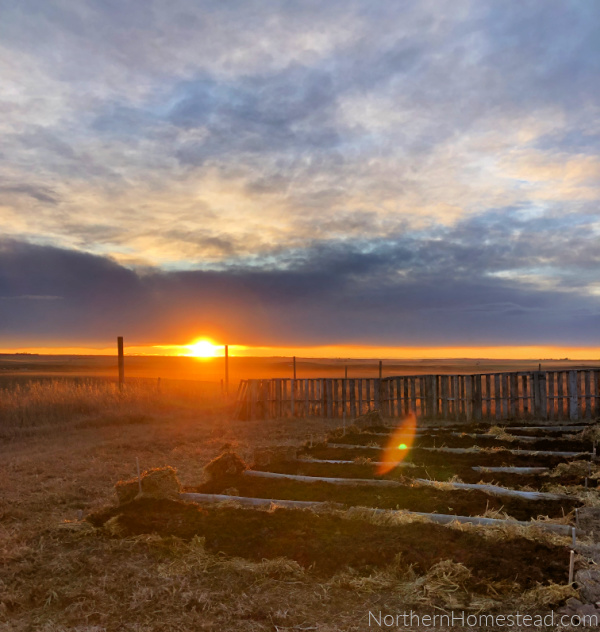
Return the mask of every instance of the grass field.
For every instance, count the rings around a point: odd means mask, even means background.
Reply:
[[[9,631],[148,632],[207,630],[368,630],[368,611],[400,612],[412,607],[432,612],[453,607],[476,611],[501,603],[508,609],[524,596],[508,591],[505,601],[498,597],[499,584],[474,595],[469,589],[470,576],[464,567],[449,560],[420,574],[403,559],[391,557],[385,567],[363,571],[336,560],[328,576],[285,556],[268,559],[223,555],[198,538],[180,538],[146,532],[131,536],[110,528],[96,529],[81,518],[115,504],[114,482],[136,476],[136,457],[142,469],[175,466],[182,485],[190,490],[204,483],[204,466],[225,449],[232,449],[250,463],[256,446],[303,445],[310,437],[315,446],[333,429],[333,420],[306,420],[232,421],[228,405],[221,396],[220,388],[188,383],[162,381],[160,391],[154,381],[140,381],[127,386],[121,394],[115,384],[105,380],[38,380],[5,378],[0,395],[0,629]],[[552,597],[528,584],[529,606],[551,605]],[[561,600],[575,592],[564,585],[558,592]],[[268,527],[264,527],[264,541],[274,538]],[[443,526],[452,541],[459,537]],[[295,537],[303,537],[299,525]]]

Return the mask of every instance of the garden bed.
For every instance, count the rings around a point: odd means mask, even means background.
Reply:
[[[401,524],[391,526],[376,524],[360,519],[349,519],[333,513],[320,514],[305,510],[276,509],[269,511],[221,506],[208,508],[175,500],[143,498],[93,514],[87,519],[97,527],[106,525],[112,533],[123,535],[155,534],[190,539],[196,536],[204,537],[207,551],[258,561],[286,557],[322,576],[328,576],[349,568],[366,575],[400,560],[403,567],[423,574],[441,561],[450,559],[465,566],[470,572],[468,588],[487,592],[490,582],[494,582],[496,591],[501,584],[508,590],[533,588],[538,584],[565,583],[569,554],[567,547],[518,536],[504,536],[500,547],[496,538],[484,537],[474,530],[460,530],[425,522]]]
[[[550,477],[550,469],[544,474],[523,474],[496,472],[477,471],[471,466],[456,465],[452,462],[442,465],[417,466],[408,468],[396,468],[382,476],[377,475],[377,465],[368,462],[326,463],[315,461],[294,461],[290,462],[277,462],[253,468],[266,471],[315,476],[363,479],[367,478],[390,480],[403,480],[407,478],[429,478],[439,481],[448,481],[455,477],[466,483],[476,483],[480,482],[514,488],[525,487],[541,491],[547,484],[558,484],[566,486],[575,485],[583,485],[585,476],[577,474]],[[598,480],[589,478],[588,483],[589,487],[597,487]]]
[[[286,500],[314,501],[339,503],[347,507],[355,506],[374,507],[388,509],[403,509],[418,512],[452,514],[467,516],[481,515],[490,510],[502,511],[517,520],[528,520],[543,516],[562,518],[582,503],[576,499],[546,500],[536,500],[499,496],[477,490],[464,490],[432,487],[428,485],[417,484],[406,478],[397,479],[402,485],[398,487],[375,487],[367,485],[346,486],[340,491],[340,486],[326,482],[305,482],[292,480],[249,477],[242,474],[222,477],[186,491],[213,494],[228,494],[239,496]]]

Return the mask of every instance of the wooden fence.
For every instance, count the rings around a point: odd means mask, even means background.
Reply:
[[[600,368],[586,370],[517,372],[468,375],[442,375],[396,376],[379,379],[373,378],[264,379],[242,380],[238,389],[236,416],[242,419],[296,417],[353,418],[375,409],[380,409],[384,417],[402,417],[412,412],[421,418],[469,421],[533,418],[555,420],[568,419],[572,420],[589,419],[600,416]]]

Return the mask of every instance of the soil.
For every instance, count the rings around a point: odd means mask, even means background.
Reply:
[[[419,449],[414,447],[409,452],[404,461],[427,467],[454,467],[452,468],[479,466],[490,467],[494,466],[545,467],[554,468],[559,464],[569,460],[568,458],[557,456],[514,454],[503,448],[488,452],[458,453],[439,452]],[[352,449],[329,448],[325,443],[310,448],[306,448],[301,454],[315,458],[338,460],[353,460],[358,457],[369,458],[375,461],[382,457],[383,452],[359,447]],[[574,460],[581,460],[581,457],[573,457]]]
[[[508,449],[566,451],[577,452],[590,452],[593,447],[591,441],[569,440],[564,439],[558,440],[550,440],[542,438],[538,440],[523,442],[500,440],[491,435],[487,437],[473,437],[466,434],[462,436],[453,436],[445,432],[432,431],[432,435],[416,436],[413,447],[449,447],[466,448],[471,447],[475,444],[480,447],[495,448],[502,447]],[[340,443],[349,443],[359,445],[375,444],[385,446],[388,440],[384,437],[367,433],[358,433],[356,434],[347,434],[343,437],[337,437],[331,442]]]
[[[503,511],[513,518],[526,521],[539,516],[561,517],[571,512],[580,502],[576,500],[528,500],[520,498],[500,497],[476,490],[458,490],[448,491],[421,485],[412,485],[409,479],[405,479],[406,486],[387,488],[364,486],[341,486],[324,482],[307,483],[299,481],[250,477],[242,476],[227,476],[217,481],[212,481],[187,491],[216,494],[226,491],[232,495],[283,500],[322,501],[340,503],[346,506],[360,506],[393,509],[403,509],[420,512],[450,514],[470,516],[481,515],[488,509]]]
[[[208,550],[257,561],[282,557],[290,558],[320,576],[331,576],[341,570],[350,568],[364,574],[388,565],[399,555],[403,567],[413,566],[417,572],[425,572],[441,560],[450,559],[469,568],[472,574],[470,589],[484,590],[489,582],[517,583],[523,590],[551,582],[564,583],[569,556],[569,549],[518,537],[503,539],[501,545],[474,532],[462,531],[425,522],[393,526],[375,525],[365,521],[344,519],[339,516],[302,510],[278,509],[266,511],[226,507],[203,508],[195,504],[165,499],[141,499],[92,514],[87,520],[98,527],[117,516],[118,525],[125,535],[154,534],[190,539],[196,535],[205,537],[205,545]]]
[[[571,434],[578,433],[579,429],[573,432],[567,430],[560,432],[549,432],[543,428],[529,427],[523,420],[507,421],[496,421],[494,418],[486,421],[466,424],[467,423],[457,423],[440,425],[424,422],[419,425],[419,429],[426,430],[431,433],[440,432],[485,433],[493,426],[504,428],[508,433],[516,435],[537,436],[541,437],[566,435]],[[585,426],[593,427],[598,421],[593,422],[588,420],[583,420],[570,424],[564,421],[555,420],[544,422],[538,421],[531,426],[549,425],[549,427],[560,426],[567,428],[572,425],[576,427]],[[365,431],[380,432],[390,432],[390,426],[382,425],[376,425],[365,428]]]
[[[463,483],[477,483],[482,482],[515,489],[519,487],[526,487],[540,491],[548,484],[573,485],[584,485],[584,477],[577,475],[564,476],[551,478],[544,474],[518,474],[474,471],[470,466],[456,466],[452,464],[429,466],[418,466],[410,468],[397,468],[383,476],[376,475],[376,466],[369,464],[343,464],[300,462],[277,462],[262,467],[253,466],[253,469],[299,475],[345,478],[366,478],[400,480],[407,478],[424,478],[440,481],[447,481],[457,475]],[[599,482],[595,479],[588,479],[588,487],[596,487]]]

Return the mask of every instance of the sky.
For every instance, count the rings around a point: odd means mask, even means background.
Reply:
[[[376,348],[469,349],[561,349],[600,354],[600,4],[594,0],[506,2],[502,0],[293,1],[113,0],[0,0],[0,349],[62,348],[105,349],[119,334],[139,349],[186,344],[199,337],[260,349]]]

